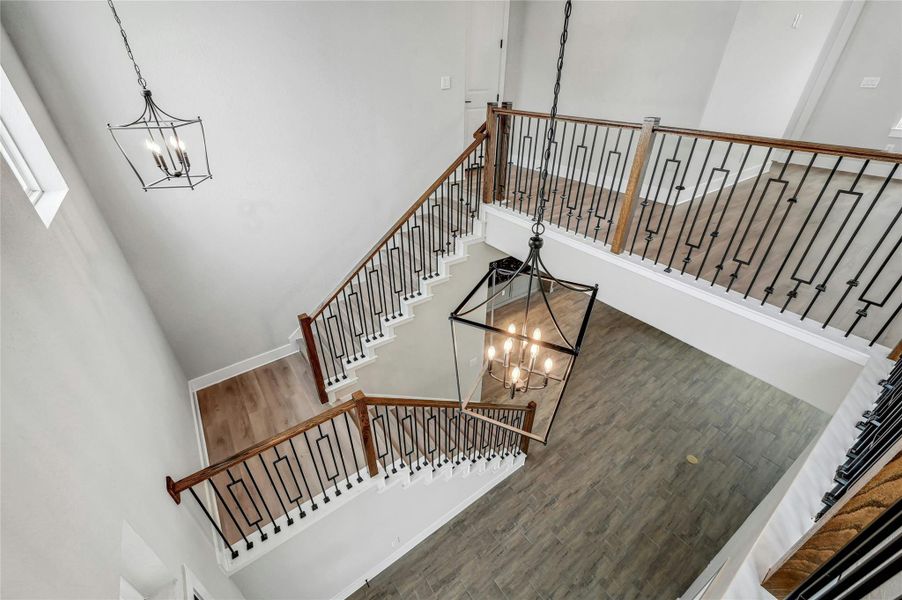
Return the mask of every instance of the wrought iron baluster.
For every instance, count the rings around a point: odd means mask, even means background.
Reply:
[[[206,506],[200,499],[193,488],[187,488],[203,512],[212,525],[224,544],[229,550],[232,559],[236,559],[239,555],[238,551],[233,548],[217,523],[208,510]],[[210,482],[212,485],[212,480]]]

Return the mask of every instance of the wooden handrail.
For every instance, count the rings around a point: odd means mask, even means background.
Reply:
[[[226,470],[317,426],[353,409],[356,401],[352,399],[344,402],[254,445],[231,456],[177,481],[173,481],[170,477],[166,477],[166,486],[169,493],[177,503],[180,503],[180,493]]]
[[[354,409],[369,406],[401,406],[414,407],[459,408],[459,403],[455,401],[430,400],[403,398],[371,397],[359,391],[353,394],[352,398],[294,426],[214,464],[176,481],[167,475],[166,480],[167,491],[176,503],[180,504],[180,493],[238,464],[246,461],[292,438]],[[372,435],[368,420],[358,413],[357,419],[370,474],[374,476],[377,470]],[[535,405],[512,405],[493,403],[470,403],[467,407],[473,409],[523,411],[532,414],[535,410]],[[533,419],[528,419],[530,426]]]
[[[460,408],[460,403],[456,401],[430,400],[397,398],[366,396],[367,404],[371,406],[397,406],[420,407],[449,408]],[[531,409],[526,405],[512,405],[496,403],[484,403],[472,402],[467,404],[467,409],[500,410],[509,410],[521,412],[527,412]]]
[[[902,154],[865,148],[751,135],[739,134],[687,128],[655,125],[654,132],[688,136],[719,141],[765,146],[782,149],[871,160],[878,160],[902,164]],[[631,129],[641,129],[643,123],[626,122],[558,115],[556,119],[573,122]],[[494,113],[548,119],[549,115],[544,113],[501,108],[495,108]]]
[[[557,121],[564,121],[594,125],[623,128],[626,129],[641,129],[642,123],[598,119],[568,115],[556,115]],[[494,110],[495,114],[541,118],[548,119],[550,114],[532,111],[527,111],[510,108],[501,107]]]
[[[351,281],[356,275],[378,252],[416,211],[444,182],[468,157],[486,138],[485,129],[485,123],[474,134],[474,140],[427,189],[396,222],[392,227],[353,268],[337,287],[317,308],[309,317],[315,320],[325,309]]]

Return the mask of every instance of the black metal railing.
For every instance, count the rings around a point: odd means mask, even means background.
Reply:
[[[902,155],[864,149],[664,127],[649,119],[645,125],[563,117],[553,151],[547,191],[546,221],[580,238],[623,252],[651,266],[734,293],[745,300],[770,305],[782,311],[892,348],[902,336],[902,173]],[[495,155],[486,159],[494,168],[493,202],[533,216],[538,195],[538,161],[544,146],[547,115],[497,108],[491,111],[497,138]],[[646,132],[651,137],[646,149],[638,140]]]
[[[424,469],[436,470],[450,464],[452,470],[459,466],[500,457],[518,456],[528,449],[528,438],[460,411],[458,402],[380,398],[369,398],[358,392],[355,397],[235,455],[177,481],[167,477],[167,491],[177,503],[181,503],[181,494],[188,491],[212,526],[223,549],[234,559],[239,556],[239,546],[251,551],[255,544],[266,541],[372,477],[389,478],[400,473],[413,475]],[[535,406],[480,404],[470,404],[470,409],[483,412],[502,423],[530,430]]]
[[[522,435],[460,411],[456,402],[433,402],[428,405],[404,403],[394,399],[369,397],[370,416],[373,427],[377,457],[385,477],[406,470],[412,475],[426,467],[434,471],[448,464],[458,465],[501,457],[521,455]],[[475,403],[468,407],[504,424],[519,428],[524,428],[527,415],[535,406],[482,405]]]
[[[862,415],[862,419],[855,425],[859,430],[856,440],[846,454],[846,460],[837,468],[834,479],[835,486],[822,497],[823,507],[816,516],[816,520],[820,518],[845,495],[852,486],[893,447],[902,436],[902,360],[898,360],[888,377],[880,381],[881,391],[874,405]]]
[[[474,141],[380,241],[364,260],[359,263],[339,287],[309,318],[309,324],[301,323],[309,347],[313,344],[325,387],[347,380],[347,368],[366,356],[366,344],[385,336],[385,326],[404,315],[405,301],[421,296],[424,283],[439,275],[442,258],[455,253],[458,248],[458,240],[473,233],[480,209],[484,156],[484,133],[480,130],[474,136]]]
[[[549,167],[549,185],[547,191],[546,221],[594,242],[609,244],[619,212],[627,177],[634,157],[640,124],[609,121],[587,121],[573,117],[559,116],[558,139],[552,144]],[[534,218],[538,202],[539,168],[548,143],[547,138],[548,119],[544,114],[498,114],[496,129],[499,140],[494,161],[495,202]]]

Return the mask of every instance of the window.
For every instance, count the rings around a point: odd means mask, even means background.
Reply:
[[[43,222],[48,228],[69,189],[67,185],[4,71],[0,67],[0,152],[12,171]]]

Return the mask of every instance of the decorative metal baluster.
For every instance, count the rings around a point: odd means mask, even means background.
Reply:
[[[821,268],[825,263],[861,200],[862,194],[856,193],[855,190],[870,161],[865,160],[860,170],[856,176],[852,184],[848,190],[842,190],[836,195],[835,202],[841,192],[845,191],[856,196],[856,198],[829,244],[827,249],[823,254],[821,260],[815,273],[819,273]],[[822,293],[826,291],[828,282],[838,266],[842,261],[846,251],[848,250],[849,244],[847,243],[824,278],[821,283],[816,286],[814,296],[811,300],[801,316],[801,320],[804,320]],[[858,228],[850,238],[850,242],[858,230]]]
[[[659,264],[661,255],[666,245],[665,243],[668,239],[668,235],[672,221],[681,192],[685,189],[686,178],[692,165],[692,159],[694,155],[698,140],[697,138],[693,138],[690,148],[689,154],[685,161],[685,165],[680,182],[677,188],[677,194],[668,214],[667,221],[664,227],[663,233],[660,237],[657,251],[654,260],[655,265]],[[704,244],[704,240],[709,228],[711,220],[716,210],[720,197],[720,191],[707,218],[704,229],[701,235],[697,246],[693,246],[689,241],[692,235],[692,227],[687,237],[687,243],[692,248],[700,248]],[[685,219],[684,219],[676,239],[673,244],[673,250],[665,272],[670,272],[672,263],[680,240],[682,236],[682,232],[685,225]],[[730,144],[721,164],[721,169],[728,158],[732,144]],[[715,235],[708,240],[708,247],[710,248],[717,236]],[[721,190],[728,180],[725,174]],[[682,135],[677,139],[682,140]],[[709,153],[712,146],[709,146]],[[707,153],[705,160],[707,162]],[[646,254],[643,253],[643,259]],[[695,195],[695,190],[692,194]]]
[[[766,263],[775,243],[781,232],[792,209],[798,201],[799,194],[818,156],[818,153],[813,153],[810,160],[791,197],[786,200],[786,205],[781,218],[769,242],[754,274],[746,289],[743,297],[744,299],[748,297],[763,268]],[[776,289],[772,286],[767,286],[764,290],[764,294],[761,301],[762,306],[766,303],[769,297]],[[792,152],[785,162],[781,178],[792,157]],[[763,238],[767,228],[767,224],[762,230],[761,237]],[[782,194],[779,199],[782,200]]]
[[[313,327],[318,347],[319,355],[322,364],[326,371],[326,385],[330,385],[340,379],[336,367],[331,350],[327,351],[327,347],[323,341],[319,328],[319,324],[321,317],[317,317],[313,322]],[[343,366],[340,366],[343,374]]]
[[[645,193],[641,195],[641,184],[640,187],[639,206],[641,207],[639,213],[636,218],[635,228],[631,235],[631,240],[628,252],[631,255],[635,253],[635,245],[636,241],[639,237],[639,232],[644,215],[651,199],[653,183],[657,174],[660,161],[667,137],[667,133],[654,140],[657,150],[650,175],[646,175],[644,180],[645,186]]]
[[[347,434],[349,442],[351,455],[354,463],[357,483],[362,483],[363,479],[361,475],[360,476],[361,470],[358,460],[354,440],[356,436],[351,434],[350,419],[346,411],[343,416],[345,422]],[[349,481],[349,488],[350,486],[350,479]]]
[[[315,500],[315,496],[311,491],[308,481],[305,474],[294,443],[294,439],[292,438],[288,440],[288,441],[303,482],[309,498],[311,502],[311,510],[315,511],[318,509],[318,505]],[[311,453],[311,461],[314,462],[314,468],[316,466]],[[309,441],[308,446],[309,448]]]
[[[753,146],[748,145],[736,173],[733,184],[718,218],[717,222],[712,233],[712,239],[707,249],[704,254],[695,277],[696,281],[700,277],[714,244],[714,239],[720,236],[721,230],[725,216],[727,215],[734,193],[739,185],[741,176],[744,171]],[[715,269],[718,274],[723,267],[722,264]],[[668,268],[672,267],[673,254],[668,264]],[[716,278],[716,275],[712,280],[710,285],[713,286]],[[733,143],[730,144],[732,149]]]
[[[302,434],[302,435],[306,444],[311,461],[314,467],[315,472],[323,497],[323,502],[326,503],[330,502],[331,498],[327,495],[327,489],[323,482],[319,467],[312,449],[312,447],[306,430]],[[324,469],[327,467],[323,464]]]
[[[287,525],[289,526],[293,524],[294,520],[290,517],[289,512],[284,503],[277,487],[263,457],[263,451],[257,457],[265,472],[278,501],[282,509],[282,514],[285,514]],[[275,533],[279,533],[280,528],[273,519]]]
[[[307,515],[303,509],[301,501],[303,494],[299,483],[289,460],[287,456],[281,456],[277,445],[274,448],[276,459],[273,463],[273,467],[279,479],[286,497],[290,503],[295,503],[299,512],[299,518],[303,518]],[[277,465],[283,461],[287,467],[298,494],[292,497],[288,490],[281,472]],[[294,521],[290,517],[286,511],[286,516],[288,516],[288,525],[292,525]]]
[[[236,529],[241,536],[245,543],[246,550],[250,551],[253,547],[253,542],[247,539],[242,528],[239,524],[232,511],[217,487],[214,481],[212,479],[208,480],[212,487],[216,496],[221,504],[225,509]]]
[[[351,489],[352,487],[351,477],[348,471],[343,454],[342,446],[335,423],[335,419],[333,417],[330,421],[335,439],[335,443],[337,447],[341,466],[344,471],[345,475],[346,489]],[[338,489],[337,481],[335,483],[336,489]],[[332,446],[331,439],[330,441],[330,450]],[[333,462],[334,460],[334,450],[333,452]],[[348,413],[344,413],[345,417]]]
[[[273,525],[274,533],[279,533],[281,529],[276,522],[256,481],[250,469],[247,460],[243,464],[254,488],[257,493],[269,519]],[[254,503],[255,509],[257,505]],[[262,539],[266,539],[264,536]]]
[[[210,513],[205,504],[200,500],[193,488],[187,488],[196,501],[205,515],[213,526],[215,530],[225,545],[229,550],[232,559],[236,559],[239,555],[238,551],[234,549],[225,536],[219,526]],[[212,485],[212,480],[209,481]]]
[[[262,520],[262,516],[247,486],[242,478],[236,480],[230,469],[226,469],[225,471],[229,478],[230,482],[226,487],[230,494],[244,520],[249,526],[254,527],[259,531],[262,542],[269,538],[262,530],[260,523]],[[257,518],[252,522],[249,518],[233,489],[233,486],[240,483],[243,488],[246,496],[250,501],[255,513],[257,513]]]

